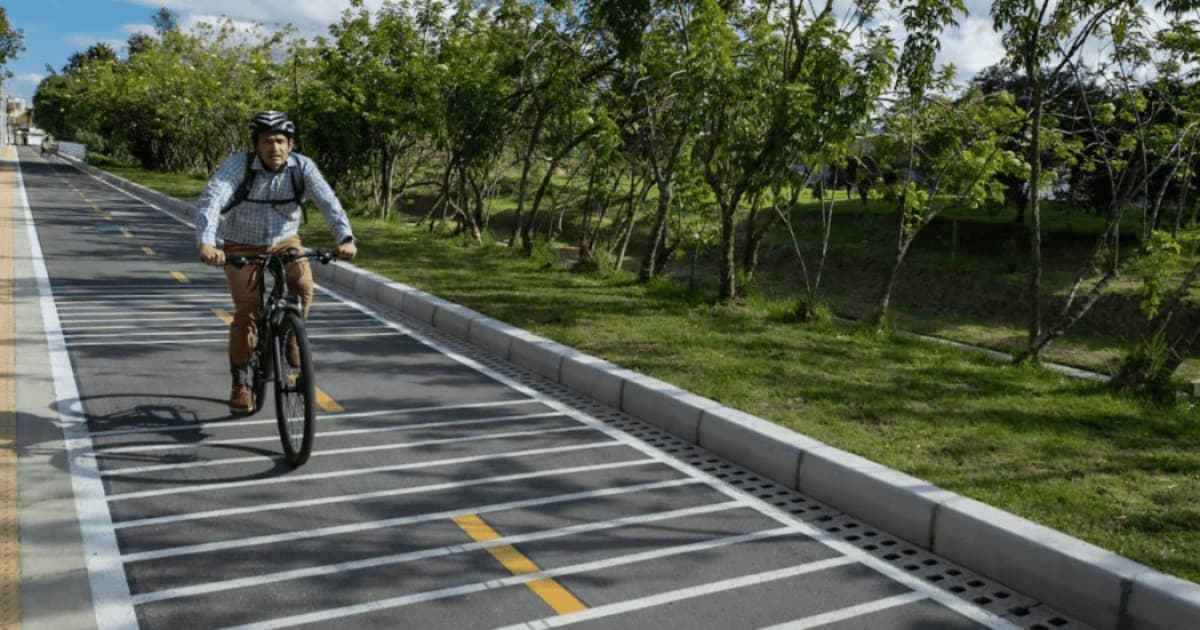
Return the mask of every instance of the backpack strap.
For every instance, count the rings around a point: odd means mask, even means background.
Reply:
[[[299,172],[299,166],[290,172],[293,195],[293,199],[283,200],[250,200],[249,196],[251,188],[257,174],[253,169],[255,154],[247,151],[246,158],[246,164],[243,179],[225,206],[221,210],[222,215],[226,214],[235,207],[248,200],[260,203],[268,203],[273,206],[291,203],[295,203],[301,207],[303,223],[307,223],[307,209],[303,204],[306,191],[304,176]]]
[[[301,172],[300,161],[297,159],[297,167],[290,172],[292,188],[295,202],[301,207],[302,213],[302,222],[307,224],[307,208],[304,204],[306,190],[306,186],[304,178]]]
[[[236,206],[244,202],[248,197],[256,174],[253,170],[254,152],[247,152],[246,157],[244,176],[240,184],[230,199],[220,212],[222,215],[227,213]]]

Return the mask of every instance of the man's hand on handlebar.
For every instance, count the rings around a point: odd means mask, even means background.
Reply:
[[[349,261],[353,260],[357,254],[357,249],[354,241],[350,240],[337,246],[336,252],[339,259]]]
[[[212,245],[202,243],[199,247],[200,258],[202,262],[209,265],[220,266],[225,264],[225,253]]]

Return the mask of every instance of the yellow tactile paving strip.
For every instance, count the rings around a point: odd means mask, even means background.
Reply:
[[[14,170],[16,159],[15,147],[5,146],[0,149],[0,162],[9,167],[0,172],[0,628],[19,628],[21,619],[20,587],[21,583],[18,509],[18,456],[15,443],[16,416],[13,269],[13,222],[18,198]]]

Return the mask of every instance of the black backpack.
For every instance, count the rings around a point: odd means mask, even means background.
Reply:
[[[252,167],[254,162],[255,154],[249,151],[246,155],[245,172],[242,181],[227,204],[221,210],[222,215],[226,214],[236,206],[246,201],[269,204],[275,206],[294,203],[301,206],[303,223],[307,223],[307,208],[302,204],[306,191],[303,176],[298,174],[299,169],[292,169],[290,173],[292,188],[294,195],[292,199],[278,200],[261,200],[249,199],[250,190],[256,175]]]

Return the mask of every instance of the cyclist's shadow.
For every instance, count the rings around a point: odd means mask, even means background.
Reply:
[[[207,429],[218,427],[223,421],[244,420],[247,416],[229,414],[226,400],[194,396],[120,393],[81,397],[75,400],[58,402],[51,406],[69,420],[86,422],[97,456],[113,464],[118,459],[127,464],[132,460],[165,464],[196,461],[194,454],[176,454],[162,453],[150,456],[129,453],[119,457],[104,453],[103,441],[111,437],[120,437],[121,446],[176,444],[182,446],[198,445],[215,436]],[[274,467],[249,474],[220,479],[224,481],[269,477],[291,471],[292,467],[278,458],[279,450],[234,444],[221,444],[221,450],[269,457],[274,460]],[[175,483],[185,481],[180,479],[156,479],[139,475],[138,481],[156,483]],[[120,477],[119,471],[113,471],[112,475]]]

